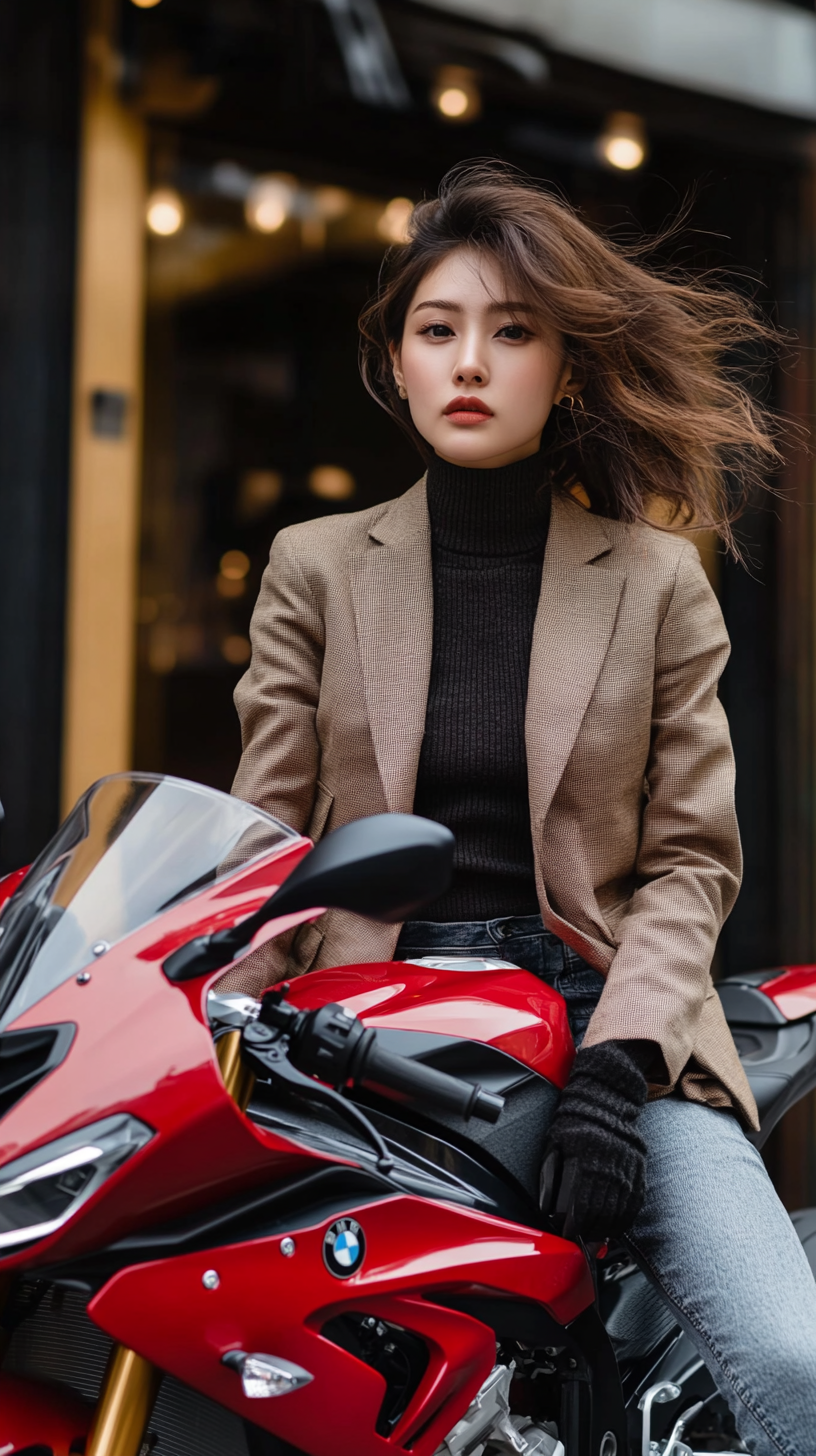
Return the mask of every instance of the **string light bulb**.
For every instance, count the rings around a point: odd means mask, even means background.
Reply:
[[[647,156],[647,140],[645,127],[642,118],[635,113],[617,112],[609,115],[598,144],[600,155],[607,164],[619,170],[631,171],[641,166]]]
[[[146,211],[146,219],[149,230],[157,236],[168,237],[178,233],[183,226],[185,219],[185,211],[183,202],[176,189],[165,187],[154,190],[149,196]]]

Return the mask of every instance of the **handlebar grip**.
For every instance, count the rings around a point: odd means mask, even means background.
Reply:
[[[471,1084],[414,1060],[389,1052],[378,1045],[376,1037],[372,1037],[364,1049],[358,1065],[354,1069],[354,1081],[359,1085],[394,1090],[414,1100],[433,1104],[438,1108],[466,1119],[473,1116],[491,1123],[497,1122],[504,1107],[504,1100],[483,1090],[481,1086]]]

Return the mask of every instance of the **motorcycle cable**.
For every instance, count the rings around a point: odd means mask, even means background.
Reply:
[[[276,1084],[290,1094],[324,1106],[333,1111],[362,1136],[377,1155],[377,1171],[386,1176],[393,1172],[394,1162],[379,1132],[356,1106],[331,1088],[298,1070],[290,1059],[290,1039],[280,1028],[268,1024],[260,1018],[243,1028],[241,1045],[243,1059],[256,1076]],[[293,1020],[303,1014],[286,1007]]]
[[[504,1108],[504,1100],[476,1085],[380,1047],[375,1029],[366,1026],[342,1005],[332,1003],[311,1011],[300,1011],[286,1003],[287,984],[264,995],[257,1019],[244,1029],[241,1046],[250,1067],[285,1084],[287,1089],[323,1102],[356,1127],[377,1150],[379,1171],[391,1171],[394,1164],[381,1137],[362,1112],[342,1095],[339,1089],[357,1085],[400,1100],[430,1102],[466,1120],[473,1116],[495,1124]]]

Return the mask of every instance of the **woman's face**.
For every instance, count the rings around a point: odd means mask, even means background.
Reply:
[[[578,393],[559,333],[540,322],[522,300],[514,299],[496,263],[487,255],[465,247],[452,253],[425,275],[408,307],[400,349],[393,356],[395,381],[406,393],[414,425],[441,458],[459,465],[485,469],[511,463],[537,452],[552,405],[566,393]]]

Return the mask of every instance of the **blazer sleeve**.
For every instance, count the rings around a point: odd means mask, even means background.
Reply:
[[[322,674],[324,643],[323,621],[312,590],[292,546],[290,531],[282,531],[274,540],[250,626],[252,653],[249,669],[237,685],[234,697],[241,725],[242,755],[231,792],[262,808],[300,832],[305,832],[313,809],[319,770],[320,752],[315,723]]]
[[[275,537],[250,626],[252,653],[250,667],[237,686],[234,697],[241,725],[242,755],[232,789],[233,794],[259,806],[301,833],[306,832],[314,808],[321,757],[315,722],[321,682],[324,646],[324,621],[287,529]],[[219,990],[237,990],[254,995],[285,976],[289,949],[295,932],[291,931],[248,955],[219,981]]]
[[[619,945],[585,1039],[587,1045],[618,1038],[644,1039],[660,1045],[670,1088],[676,1084],[691,1055],[698,1023],[710,983],[710,968],[718,934],[737,897],[743,866],[734,801],[734,760],[726,716],[717,695],[718,681],[729,655],[729,642],[720,609],[692,543],[686,543],[680,556],[672,595],[657,637],[650,753],[646,777],[646,796],[636,868],[636,890],[618,931]]]

